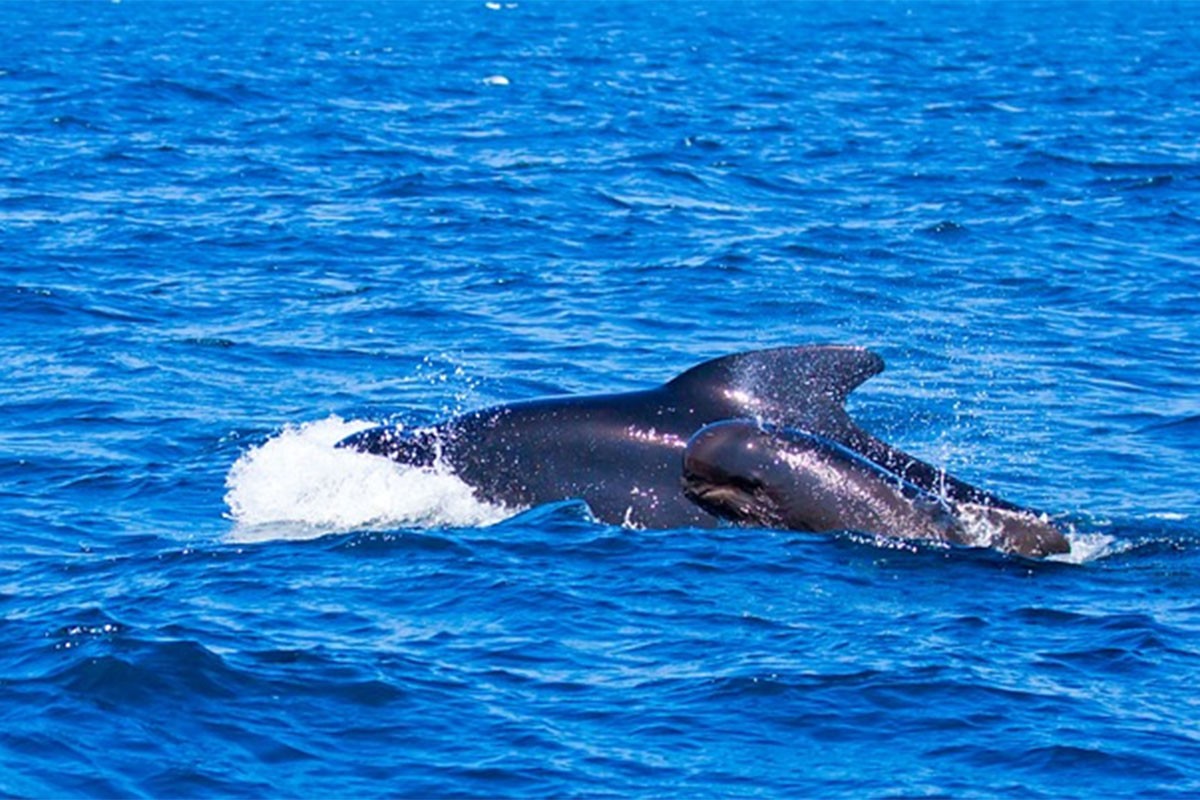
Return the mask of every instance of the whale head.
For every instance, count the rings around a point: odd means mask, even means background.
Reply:
[[[766,432],[751,420],[732,420],[704,427],[692,437],[684,453],[682,481],[682,491],[692,501],[716,517],[742,522],[748,522],[766,527],[788,527],[783,505],[777,491],[780,484],[777,473],[780,467]]]

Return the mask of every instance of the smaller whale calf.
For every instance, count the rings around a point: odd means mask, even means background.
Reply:
[[[682,483],[684,495],[715,516],[738,523],[774,528],[818,532],[851,530],[909,539],[942,541],[955,544],[990,547],[1035,558],[1069,551],[1069,544],[1062,533],[1036,513],[1015,507],[996,507],[946,499],[911,482],[833,440],[800,430],[770,428],[750,420],[729,420],[707,425],[690,438],[684,454]]]

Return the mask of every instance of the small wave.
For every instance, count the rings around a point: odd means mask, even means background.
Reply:
[[[1145,515],[1147,519],[1168,521],[1175,522],[1183,522],[1189,520],[1189,514],[1178,512],[1165,512],[1152,512]]]
[[[285,428],[282,432],[243,454],[232,466],[226,478],[228,517],[235,522],[228,539],[237,542],[253,542],[277,539],[309,539],[335,532],[387,526],[458,527],[490,525],[512,515],[512,510],[478,501],[468,486],[451,473],[411,468],[377,456],[335,447],[340,440],[373,424],[334,417]]]
[[[1162,431],[1200,431],[1200,414],[1190,414],[1153,422],[1136,431],[1140,433],[1148,433]]]

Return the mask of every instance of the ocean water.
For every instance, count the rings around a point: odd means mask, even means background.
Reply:
[[[1200,360],[1200,6],[1184,3],[722,3],[718,2],[126,3],[0,3],[0,795],[16,797],[383,796],[1189,797],[1200,793]],[[869,345],[890,367],[851,396],[852,415],[879,436],[1015,501],[1045,509],[1073,530],[1070,557],[1048,562],[871,538],[745,529],[633,530],[597,524],[579,501],[522,510],[484,504],[451,475],[422,473],[331,446],[348,432],[383,421],[423,424],[481,406],[557,393],[610,392],[654,386],[702,360],[742,350],[805,343]]]

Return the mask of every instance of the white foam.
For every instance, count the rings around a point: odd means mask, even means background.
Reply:
[[[1061,530],[1070,548],[1068,552],[1046,556],[1046,560],[1076,564],[1082,564],[1123,552],[1124,548],[1115,537],[1104,533],[1094,532],[1085,533],[1078,531],[1074,525],[1064,520],[1055,520],[1045,514],[1037,516],[1037,522]],[[1006,539],[1005,517],[996,515],[1002,513],[975,506],[963,505],[960,509],[960,519],[964,525],[964,532],[974,546],[991,547],[1003,550]]]
[[[396,526],[431,527],[487,526],[512,515],[514,510],[478,501],[464,482],[446,471],[428,470],[405,466],[381,457],[335,447],[336,443],[353,433],[371,427],[372,423],[331,418],[288,427],[264,443],[244,453],[232,466],[226,478],[228,516],[235,524],[229,538],[242,542],[276,539],[309,539],[332,532]]]
[[[1114,536],[1101,533],[1082,533],[1072,530],[1065,534],[1070,547],[1070,552],[1048,556],[1047,560],[1078,564],[1083,564],[1119,553],[1127,549],[1126,545],[1120,544]]]

